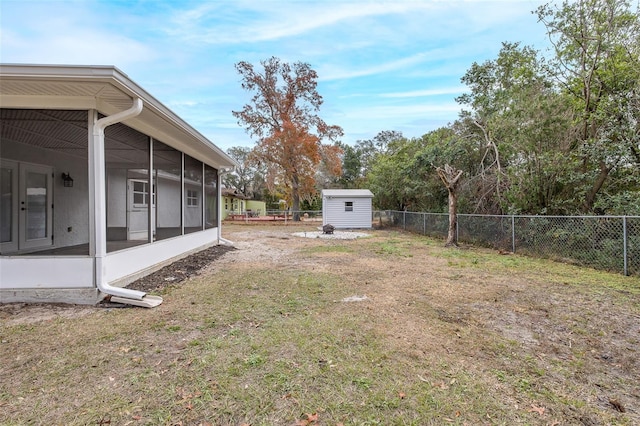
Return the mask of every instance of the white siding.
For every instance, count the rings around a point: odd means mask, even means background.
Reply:
[[[368,197],[323,197],[323,224],[330,224],[337,228],[371,228],[372,224],[372,200]],[[345,211],[345,204],[349,202],[353,203],[353,211]]]

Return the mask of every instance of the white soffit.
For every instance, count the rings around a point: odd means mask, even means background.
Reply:
[[[236,162],[214,144],[134,82],[117,68],[112,66],[88,66],[0,64],[0,107],[7,108],[92,109],[96,109],[103,114],[110,115],[130,108],[134,97],[142,98],[144,106],[140,115],[123,123],[158,140],[174,147],[195,158],[221,168],[237,166]]]

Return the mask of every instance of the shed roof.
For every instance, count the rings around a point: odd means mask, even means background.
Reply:
[[[217,168],[226,168],[238,166],[237,162],[204,136],[134,82],[115,66],[50,65],[24,64],[0,64],[0,105],[4,108],[16,108],[29,109],[40,108],[74,110],[97,109],[101,114],[110,115],[130,108],[134,98],[140,98],[143,102],[143,110],[138,116],[124,121],[126,125],[147,135],[151,136]]]
[[[323,189],[322,194],[323,198],[327,197],[328,198],[373,198],[373,195],[371,191],[367,189]]]

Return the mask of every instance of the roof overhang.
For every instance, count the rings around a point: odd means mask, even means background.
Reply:
[[[143,102],[143,110],[137,117],[123,121],[127,126],[154,138],[218,169],[237,168],[238,163],[159,101],[135,83],[129,77],[114,66],[39,65],[33,64],[0,64],[0,107],[30,109],[38,108],[83,110],[94,109],[107,116],[130,108],[134,98],[140,98]]]
[[[370,190],[366,189],[322,189],[322,196],[329,199],[334,198],[373,198],[374,196]]]

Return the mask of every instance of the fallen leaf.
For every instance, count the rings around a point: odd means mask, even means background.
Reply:
[[[528,411],[529,412],[536,412],[541,416],[543,416],[545,411],[545,408],[543,407],[538,407],[533,404],[531,404],[532,409],[531,407]]]
[[[307,413],[308,414],[304,414],[302,419],[298,420],[294,425],[295,426],[307,426],[313,423],[318,421],[318,414],[316,413],[311,414]]]
[[[141,420],[142,417],[139,415],[133,415],[132,418],[134,420]]]
[[[618,400],[614,399],[609,399],[609,403],[618,411],[622,413],[623,413],[627,410],[625,408]]]
[[[407,395],[403,392],[399,392],[398,396],[399,396],[400,399],[404,399],[406,396]]]

